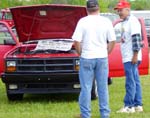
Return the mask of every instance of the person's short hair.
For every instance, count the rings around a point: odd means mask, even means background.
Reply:
[[[87,10],[93,12],[91,11],[95,11],[99,9],[99,5],[97,0],[87,0],[87,5],[86,3]]]

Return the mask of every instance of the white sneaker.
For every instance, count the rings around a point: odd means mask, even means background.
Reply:
[[[143,107],[141,106],[136,106],[135,109],[136,112],[143,112]]]
[[[130,107],[126,106],[127,107],[124,107],[117,111],[117,113],[134,113],[135,112],[135,108],[134,107]]]

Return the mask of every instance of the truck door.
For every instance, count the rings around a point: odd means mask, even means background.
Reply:
[[[7,23],[3,22],[0,21],[0,76],[4,69],[4,55],[10,50],[16,46],[18,45],[16,44],[19,44],[16,38],[15,37],[15,36],[12,32]]]
[[[122,59],[121,55],[120,46],[121,33],[119,29],[121,29],[121,22],[119,21],[115,23],[114,28],[116,35],[116,39],[117,39],[115,47],[111,54],[109,56],[109,76],[112,77],[117,77],[124,76],[124,68],[122,63]],[[144,24],[144,20],[143,19],[139,19],[140,23],[141,23],[142,31],[142,38],[144,46],[142,49],[142,61],[139,67],[140,76],[141,75],[147,75],[148,73],[148,65],[149,67],[148,61],[149,57],[148,59],[148,42],[147,38],[146,29]]]

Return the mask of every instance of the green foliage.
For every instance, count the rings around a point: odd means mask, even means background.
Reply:
[[[85,1],[81,0],[51,0],[51,2],[49,3],[54,4],[65,4],[78,5],[85,5]]]
[[[132,9],[137,10],[149,10],[150,8],[150,4],[148,4],[148,0],[136,0],[136,2],[131,2]]]
[[[69,1],[67,0],[52,0],[51,3],[54,4],[68,4]]]
[[[119,0],[110,0],[112,1],[109,0],[108,8],[110,12],[114,12],[114,8],[116,5],[118,1]]]
[[[108,10],[109,3],[109,0],[99,0],[99,3],[101,12],[108,12],[109,8]]]
[[[18,6],[27,5],[43,4],[64,4],[79,5],[85,6],[86,0],[29,0],[31,1],[23,0],[0,0],[0,9],[3,8]],[[119,0],[98,0],[100,4],[101,12],[114,12],[113,8],[114,8],[116,4]],[[137,10],[145,10],[143,9],[149,10],[150,8],[150,4],[148,4],[148,0],[138,0],[134,1],[131,1],[131,5],[132,9]]]
[[[4,0],[1,0],[0,3],[0,8],[7,8],[8,6],[8,1]]]
[[[150,10],[150,4],[148,4],[149,0],[134,0],[136,1],[127,0],[130,1],[132,11],[133,10]],[[113,10],[113,9],[119,0],[107,0],[109,1],[109,5],[108,6],[110,11]]]

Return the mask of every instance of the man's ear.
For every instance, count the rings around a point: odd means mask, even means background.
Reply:
[[[130,8],[127,8],[128,12],[130,12]]]

